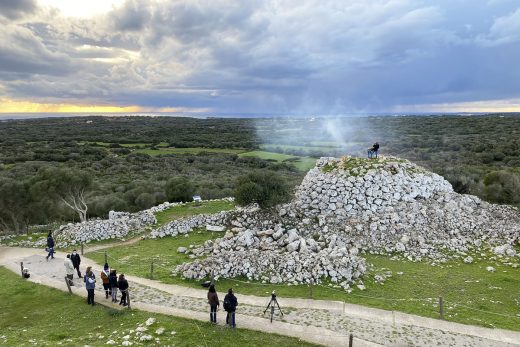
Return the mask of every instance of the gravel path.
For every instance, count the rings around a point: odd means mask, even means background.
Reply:
[[[392,323],[384,319],[378,319],[378,313],[388,315],[388,311],[365,308],[360,308],[377,314],[356,313],[350,304],[346,315],[338,303],[303,299],[278,299],[284,313],[283,317],[276,313],[274,324],[269,323],[269,313],[262,314],[270,299],[237,294],[239,301],[237,322],[239,326],[250,327],[249,320],[254,321],[253,329],[283,333],[283,327],[302,327],[299,337],[316,343],[316,335],[311,339],[309,334],[322,334],[328,338],[317,339],[326,345],[342,345],[351,331],[356,337],[357,346],[383,345],[390,346],[463,346],[486,347],[490,346],[505,347],[520,346],[520,333],[495,330],[468,326],[408,315],[419,321],[432,321],[428,324],[414,325],[413,319],[411,324]],[[130,283],[132,305],[139,308],[139,305],[160,312],[167,308],[180,311],[192,311],[191,318],[204,319],[204,315],[208,315],[208,308],[205,291],[189,288],[182,288],[182,293],[173,286],[131,276],[126,276]],[[35,254],[25,250],[20,251],[19,259],[13,261],[11,256],[5,255],[5,248],[0,248],[0,264],[4,263],[14,271],[18,271],[20,259],[30,269],[35,281],[48,285],[65,287],[64,276],[63,254],[57,253],[59,258],[46,262],[44,254]],[[75,292],[87,296],[82,279],[74,278]],[[96,301],[110,305],[109,300],[105,300],[104,293],[98,284],[96,295]],[[220,310],[218,320],[224,321],[224,312]],[[91,261],[84,257],[84,263],[95,264]],[[224,294],[219,292],[219,298],[223,300]],[[95,274],[99,277],[99,265]],[[450,329],[443,329],[442,326],[450,326]],[[482,336],[489,330],[488,336]],[[294,330],[291,335],[297,336]]]

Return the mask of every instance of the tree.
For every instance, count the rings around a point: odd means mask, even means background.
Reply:
[[[185,202],[192,201],[193,193],[194,195],[195,188],[191,181],[185,177],[176,177],[169,180],[166,184],[165,189],[166,195],[169,201],[173,202],[174,201],[180,201]]]
[[[88,205],[86,200],[87,194],[92,185],[92,178],[90,174],[84,171],[62,168],[44,168],[39,171],[31,188],[32,193],[41,197],[45,195],[52,198],[56,198],[68,207],[77,213],[82,223],[87,220]]]
[[[0,228],[6,231],[13,230],[17,233],[20,233],[28,224],[28,218],[30,214],[27,207],[30,203],[30,195],[25,184],[11,179],[2,179],[0,182]]]
[[[290,190],[285,181],[282,177],[271,171],[255,171],[239,178],[235,194],[236,202],[240,205],[244,205],[252,203],[258,203],[260,207],[265,208],[271,207],[281,203],[289,201],[291,196]]]

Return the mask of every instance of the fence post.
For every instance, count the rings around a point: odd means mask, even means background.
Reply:
[[[107,257],[107,251],[104,251],[104,261],[105,259],[104,263],[108,263],[107,259],[108,255]]]
[[[128,309],[132,308],[131,307],[130,300],[130,296],[129,289],[127,289],[127,293]]]
[[[444,303],[442,295],[440,298],[439,296],[439,306],[440,320],[444,320]]]
[[[353,334],[349,334],[349,347],[353,347]]]
[[[69,293],[70,294],[72,294],[72,292],[69,280],[66,275],[65,277],[65,282],[67,286]]]
[[[313,296],[313,280],[311,279],[309,286],[309,296],[312,300]]]
[[[84,255],[84,245],[82,242],[81,247],[81,255]]]
[[[23,269],[24,270],[23,262],[20,263],[21,269],[21,275],[23,279],[24,277]]]
[[[153,281],[154,277],[153,279],[154,265],[154,261],[152,258],[151,262],[150,275],[150,279],[152,279]]]
[[[212,270],[211,273],[211,279],[210,284],[213,285],[214,285],[214,270]]]

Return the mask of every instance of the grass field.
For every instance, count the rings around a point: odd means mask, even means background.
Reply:
[[[297,339],[273,334],[269,334],[243,329],[227,329],[221,326],[215,326],[209,323],[134,310],[119,311],[99,305],[94,307],[88,306],[83,298],[69,295],[58,290],[29,282],[0,266],[0,301],[2,305],[0,312],[0,346],[25,346],[29,345],[48,346],[106,346],[107,341],[112,340],[120,346],[125,335],[129,335],[133,346],[148,345],[197,346],[201,345],[226,346],[313,346]],[[140,342],[130,330],[135,330],[139,324],[143,324],[150,317],[156,318],[156,322],[148,328],[147,334],[160,339],[160,343],[153,342]],[[164,333],[160,334],[154,332],[159,328],[165,328]]]
[[[439,319],[438,297],[442,296],[445,303],[445,319],[461,323],[500,328],[520,331],[520,269],[515,269],[498,261],[475,260],[473,264],[465,264],[460,261],[448,263],[441,266],[433,266],[428,263],[391,260],[388,256],[367,255],[367,261],[375,266],[365,281],[367,289],[362,291],[356,288],[351,295],[343,291],[325,286],[312,286],[312,297],[316,299],[337,300],[390,310],[394,310]],[[163,282],[200,288],[200,282],[171,276],[170,269],[176,265],[189,260],[188,255],[176,253],[178,247],[202,244],[206,240],[221,237],[222,233],[199,231],[183,236],[141,241],[129,247],[115,247],[108,250],[108,254],[114,259],[120,260],[114,265],[121,267],[121,271],[144,277],[149,277],[151,259],[156,265],[153,277]],[[259,283],[248,283],[243,279],[221,279],[216,283],[220,289],[234,287],[237,293],[266,296],[275,288],[282,301],[284,297],[297,297],[310,298],[311,290],[308,286],[267,285]],[[392,276],[383,284],[374,283],[373,275],[392,271]],[[86,255],[99,263],[103,263],[103,256],[100,252]],[[492,266],[496,269],[493,273],[486,270],[486,266]]]
[[[135,153],[140,153],[147,154],[151,156],[165,155],[176,154],[198,154],[202,152],[211,153],[237,154],[244,152],[244,150],[236,149],[228,149],[210,148],[206,148],[198,147],[196,148],[171,148],[149,149],[137,149],[132,152]]]
[[[242,157],[248,156],[252,156],[260,158],[266,160],[272,160],[280,162],[289,162],[295,166],[298,170],[303,171],[307,171],[314,167],[316,160],[315,158],[307,157],[301,157],[297,156],[271,152],[265,151],[252,151],[239,154]]]
[[[178,205],[163,211],[156,213],[157,223],[158,226],[165,224],[173,220],[189,216],[200,214],[211,214],[216,213],[222,211],[226,211],[231,210],[235,208],[235,203],[228,201],[218,200],[216,201],[204,201],[199,203],[195,202]]]

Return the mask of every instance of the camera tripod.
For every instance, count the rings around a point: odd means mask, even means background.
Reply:
[[[273,291],[271,295],[271,299],[269,303],[264,311],[264,315],[266,313],[269,308],[271,308],[270,322],[272,323],[275,310],[275,304],[283,317],[283,313],[277,300],[275,291]]]

